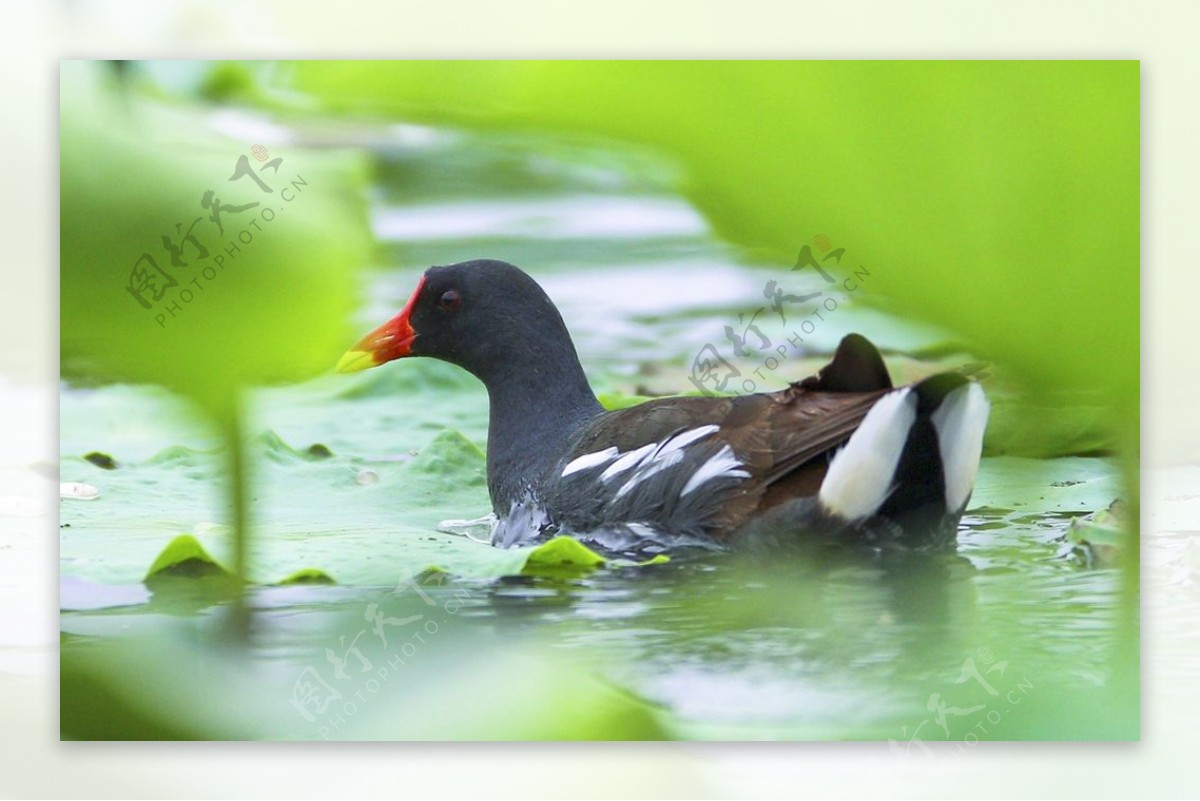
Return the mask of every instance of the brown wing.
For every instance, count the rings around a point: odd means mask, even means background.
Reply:
[[[830,392],[808,389],[796,383],[782,391],[734,398],[682,397],[659,399],[609,415],[574,447],[570,458],[614,445],[623,453],[653,442],[661,442],[676,432],[710,424],[721,425],[720,437],[730,445],[750,475],[724,502],[719,526],[732,529],[757,510],[764,509],[790,498],[814,494],[825,471],[826,460],[818,458],[845,442],[885,390],[869,392]]]
[[[615,445],[620,452],[629,452],[650,443],[663,442],[673,434],[703,425],[718,424],[721,429],[719,437],[730,446],[750,476],[742,481],[721,483],[710,520],[718,529],[733,530],[754,513],[795,498],[815,496],[826,473],[828,461],[824,456],[847,440],[879,398],[893,387],[885,365],[877,349],[866,338],[852,333],[843,338],[830,362],[814,375],[779,392],[734,398],[695,397],[662,399],[604,417],[573,450],[572,458]]]

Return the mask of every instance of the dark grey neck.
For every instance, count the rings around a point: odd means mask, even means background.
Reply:
[[[531,492],[536,496],[550,472],[564,455],[570,442],[581,427],[604,411],[592,391],[572,349],[571,359],[531,360],[522,365],[511,364],[501,373],[483,379],[489,394],[490,412],[487,456],[488,484],[494,512],[503,517],[510,511],[512,504]]]

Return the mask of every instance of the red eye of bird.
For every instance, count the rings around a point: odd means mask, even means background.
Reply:
[[[461,295],[455,290],[451,289],[443,293],[439,298],[437,302],[437,307],[445,311],[453,311],[459,308],[461,304]]]

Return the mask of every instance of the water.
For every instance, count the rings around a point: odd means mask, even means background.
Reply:
[[[62,388],[62,479],[97,486],[97,501],[64,500],[62,546],[64,658],[142,682],[136,697],[193,736],[342,737],[439,736],[430,716],[412,720],[424,697],[442,698],[438,714],[469,721],[509,694],[531,720],[580,674],[644,708],[664,736],[707,738],[893,739],[911,749],[914,738],[959,740],[983,726],[991,737],[1103,735],[1085,716],[1056,721],[1063,707],[1115,682],[1123,578],[1116,568],[1084,569],[1064,541],[1072,519],[1106,506],[1122,492],[1115,465],[1101,458],[987,458],[955,553],[922,556],[802,555],[782,560],[720,554],[682,555],[663,565],[520,573],[524,557],[436,530],[444,518],[474,518],[489,510],[480,450],[486,441],[486,398],[477,381],[446,365],[409,360],[353,377],[330,376],[257,394],[252,423],[257,481],[251,603],[256,612],[249,652],[226,653],[220,643],[229,589],[210,580],[175,579],[143,589],[144,572],[173,535],[191,533],[221,562],[229,545],[220,504],[221,467],[213,434],[180,400],[150,387]],[[610,398],[692,389],[697,355],[712,346],[739,372],[733,391],[767,391],[812,372],[846,332],[861,331],[884,348],[898,380],[968,358],[951,334],[870,309],[843,287],[811,303],[769,309],[768,281],[795,294],[821,288],[814,273],[743,262],[671,188],[672,170],[645,154],[618,155],[587,143],[556,144],[514,136],[492,140],[428,129],[384,128],[369,137],[382,161],[372,221],[387,262],[363,274],[362,332],[395,314],[426,265],[484,256],[510,260],[534,273],[564,313],[596,391]],[[366,693],[332,730],[330,711],[307,715],[294,702],[298,678],[310,669],[345,699]],[[724,331],[765,305],[746,354],[738,357]],[[337,586],[269,586],[301,568],[320,568]],[[91,450],[112,454],[120,466],[108,472],[80,458]],[[521,729],[506,712],[493,734],[518,737]],[[113,643],[130,645],[110,662],[88,662]],[[809,312],[826,298],[835,308],[816,320]],[[798,250],[821,231],[797,231]],[[608,728],[585,729],[567,736],[605,736]],[[317,443],[332,454],[318,459],[305,450]],[[139,674],[153,661],[165,670]]]

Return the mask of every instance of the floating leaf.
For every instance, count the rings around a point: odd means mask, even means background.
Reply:
[[[315,568],[304,568],[291,574],[277,582],[278,586],[299,585],[333,585],[337,583],[334,579],[322,570]]]
[[[1131,541],[1126,512],[1122,503],[1118,500],[1108,507],[1085,517],[1072,520],[1066,536],[1074,552],[1090,567],[1111,567],[1118,564],[1127,551]]]
[[[312,459],[324,459],[329,458],[333,455],[329,448],[325,445],[320,443],[315,443],[305,450],[305,454]]]
[[[558,536],[538,546],[528,553],[526,568],[553,567],[565,566],[576,567],[595,567],[605,563],[605,559],[577,540],[564,536]]]
[[[145,581],[161,576],[196,577],[229,576],[229,572],[216,561],[193,536],[184,534],[175,537],[162,551],[146,573]]]
[[[482,484],[484,480],[483,471],[485,467],[486,457],[483,451],[458,431],[447,428],[439,432],[432,442],[420,451],[410,464],[410,469],[416,472],[460,480],[465,478],[471,483]]]
[[[94,451],[84,455],[83,459],[88,462],[102,469],[109,470],[117,469],[117,463],[110,455],[103,453]]]
[[[1111,459],[1072,457],[1047,460],[1005,456],[986,459],[979,473],[970,502],[970,509],[987,508],[1012,510],[1024,514],[1060,513],[1081,514],[1106,507],[1122,494],[1122,484]]]

